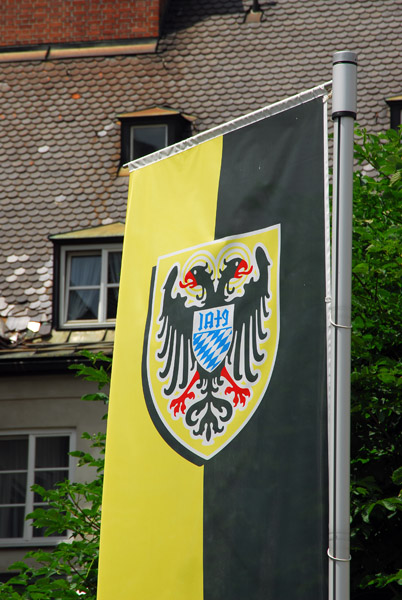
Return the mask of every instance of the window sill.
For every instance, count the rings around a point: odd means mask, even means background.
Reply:
[[[56,328],[59,330],[82,330],[80,331],[94,330],[115,329],[116,325],[116,321],[108,322],[104,323],[98,322],[94,323],[86,322],[67,322]]]
[[[43,547],[56,546],[61,543],[68,543],[71,537],[53,537],[51,538],[38,538],[29,540],[15,539],[8,539],[0,540],[0,548],[16,548],[39,547]]]

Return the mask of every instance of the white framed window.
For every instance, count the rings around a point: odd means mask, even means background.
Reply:
[[[62,247],[60,258],[61,262],[60,307],[60,325],[75,328],[85,327],[114,326],[116,317],[117,303],[119,287],[122,251],[122,246],[117,243],[102,247],[91,245],[67,247]]]
[[[66,539],[67,531],[64,536],[57,535],[45,536],[42,530],[34,528],[30,520],[26,520],[26,516],[37,508],[47,506],[39,495],[33,492],[31,488],[33,484],[37,484],[47,489],[54,487],[56,483],[69,479],[73,480],[74,460],[68,453],[75,450],[75,432],[71,430],[48,430],[46,431],[26,431],[0,432],[0,546],[43,545],[54,545]]]

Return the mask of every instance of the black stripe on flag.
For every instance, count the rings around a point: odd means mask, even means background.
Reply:
[[[212,460],[205,462],[204,496],[204,600],[308,600],[326,599],[327,480],[326,401],[326,339],[325,292],[323,102],[321,97],[224,136],[216,224],[216,239],[281,224],[280,339],[274,371],[264,399],[252,419],[238,436]]]

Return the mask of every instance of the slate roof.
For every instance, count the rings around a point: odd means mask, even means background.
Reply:
[[[358,52],[359,67],[358,118],[360,123],[375,131],[389,127],[389,110],[384,99],[402,93],[402,73],[399,66],[402,49],[400,1],[340,0],[283,0],[262,3],[261,22],[247,23],[247,12],[253,4],[251,0],[171,0],[163,33],[156,53],[127,56],[114,56],[31,62],[0,62],[0,246],[0,339],[7,353],[12,347],[20,350],[33,343],[49,344],[50,325],[27,339],[28,322],[52,323],[52,303],[53,253],[49,235],[124,221],[128,178],[119,176],[120,130],[118,115],[156,106],[167,106],[197,117],[192,130],[196,133],[331,79],[332,52],[348,49]]]

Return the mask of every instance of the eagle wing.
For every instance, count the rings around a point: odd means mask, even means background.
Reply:
[[[268,333],[264,328],[264,321],[269,317],[269,311],[267,307],[267,302],[269,298],[269,268],[270,264],[267,255],[261,247],[256,247],[255,256],[260,276],[257,280],[253,279],[244,285],[244,295],[231,301],[235,304],[234,319],[234,336],[228,359],[233,368],[233,376],[238,381],[245,376],[249,382],[255,382],[258,377],[258,373],[253,372],[253,364],[260,362],[264,359],[265,354],[261,353],[259,348],[260,342],[267,338]]]
[[[170,375],[169,384],[162,390],[166,396],[170,396],[177,387],[184,390],[189,378],[189,373],[194,369],[195,359],[191,344],[194,308],[185,306],[186,299],[178,294],[173,295],[173,289],[178,276],[178,268],[176,264],[170,271],[163,286],[163,295],[162,308],[158,320],[161,325],[156,338],[162,341],[161,348],[157,353],[157,358],[164,362],[158,374],[164,380]]]

